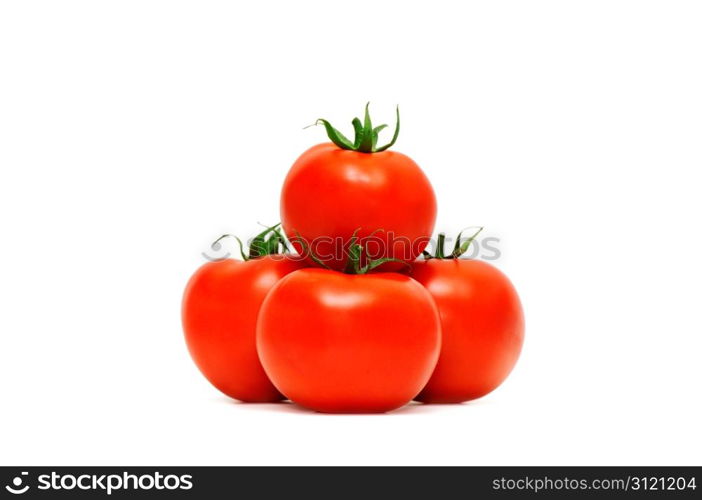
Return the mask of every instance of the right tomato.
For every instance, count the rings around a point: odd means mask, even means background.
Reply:
[[[453,258],[421,260],[414,263],[412,277],[424,285],[434,299],[439,311],[442,330],[442,344],[438,363],[428,383],[415,399],[427,403],[458,403],[482,397],[497,388],[506,378],[515,365],[521,351],[524,337],[524,316],[517,292],[507,277],[495,267],[483,261]]]

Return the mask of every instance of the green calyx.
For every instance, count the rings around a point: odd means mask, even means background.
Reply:
[[[388,262],[393,262],[400,263],[408,267],[410,267],[408,263],[399,259],[393,258],[384,258],[367,260],[366,264],[362,266],[361,263],[363,254],[365,251],[365,247],[359,243],[359,239],[357,236],[358,228],[352,235],[349,247],[349,254],[344,271],[347,274],[365,274]],[[373,232],[370,236],[378,232],[383,230],[378,230]]]
[[[357,235],[359,228],[353,234],[349,242],[348,257],[343,272],[344,274],[361,275],[366,274],[384,264],[388,262],[394,262],[399,263],[409,268],[410,266],[407,262],[394,258],[366,259],[366,263],[362,266],[363,255],[366,251],[364,246],[360,244]],[[316,264],[325,269],[329,270],[333,270],[312,251],[306,241],[297,233],[296,238],[290,241],[299,243],[303,250],[304,254],[308,255]],[[369,237],[378,232],[383,230],[375,230]]]
[[[225,238],[232,237],[238,242],[241,258],[246,261],[269,255],[283,254],[289,251],[283,235],[280,229],[280,223],[275,225],[268,227],[252,239],[249,245],[249,251],[248,256],[244,251],[244,246],[241,240],[235,235],[225,234],[219,237],[212,245],[213,249],[217,245]]]
[[[380,147],[377,146],[379,132],[388,126],[385,124],[373,127],[369,113],[369,103],[366,103],[365,112],[363,123],[359,118],[353,118],[352,123],[355,134],[353,142],[331,125],[329,121],[321,118],[316,121],[314,125],[322,124],[325,128],[329,139],[337,146],[342,149],[366,153],[376,153],[384,151],[391,147],[396,141],[398,137],[400,129],[400,124],[399,105],[396,109],[396,124],[393,136],[389,143]]]
[[[480,227],[475,233],[464,241],[462,239],[463,232],[461,231],[458,235],[453,249],[450,254],[446,254],[445,249],[445,241],[446,237],[444,233],[439,233],[437,240],[437,245],[435,255],[431,255],[428,251],[423,251],[423,256],[426,260],[433,259],[459,259],[468,249],[478,235],[484,228]]]

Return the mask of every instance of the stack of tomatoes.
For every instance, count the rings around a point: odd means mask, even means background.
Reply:
[[[242,250],[242,260],[228,259],[206,263],[190,279],[183,298],[182,319],[188,348],[199,369],[216,388],[232,398],[247,402],[272,402],[286,399],[321,412],[387,412],[415,400],[427,403],[457,403],[479,398],[496,388],[507,376],[517,361],[524,338],[524,318],[518,295],[507,277],[494,267],[482,261],[462,258],[474,238],[457,238],[454,247],[446,251],[444,235],[439,235],[434,255],[426,251],[435,224],[436,200],[429,180],[412,158],[390,150],[399,133],[399,110],[393,140],[379,147],[378,134],[386,125],[373,127],[366,105],[364,120],[353,119],[354,139],[350,140],[325,120],[320,119],[331,141],[311,148],[296,160],[284,181],[281,197],[281,224],[267,229],[250,242],[248,255]]]

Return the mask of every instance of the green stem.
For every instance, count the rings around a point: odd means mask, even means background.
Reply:
[[[352,141],[337,129],[331,125],[329,121],[321,118],[316,121],[315,125],[322,124],[325,128],[329,139],[337,146],[342,149],[365,153],[377,153],[385,151],[394,145],[399,135],[400,127],[400,122],[399,105],[396,109],[396,124],[394,133],[390,142],[380,147],[377,146],[379,134],[388,125],[384,124],[373,127],[369,112],[369,103],[367,103],[365,108],[364,119],[362,123],[359,118],[355,118],[351,121],[354,128],[354,140]]]
[[[409,268],[411,267],[408,263],[402,260],[394,258],[384,258],[367,260],[366,264],[362,266],[361,263],[365,250],[364,246],[358,243],[359,239],[357,235],[360,228],[354,231],[349,243],[348,258],[344,266],[343,273],[347,274],[360,275],[365,274],[388,262],[393,262],[400,263]],[[296,232],[296,238],[290,241],[299,243],[303,250],[304,254],[309,255],[310,259],[321,267],[331,271],[330,266],[323,262],[321,258],[316,255],[304,239]],[[382,228],[371,233],[372,235],[379,231],[382,231]]]
[[[445,241],[446,237],[444,233],[440,233],[437,238],[437,247],[434,255],[432,255],[427,251],[423,251],[423,257],[427,260],[434,259],[459,259],[468,249],[480,232],[485,228],[479,226],[479,229],[470,237],[465,241],[461,241],[463,232],[461,231],[458,235],[452,252],[447,256],[445,252]]]
[[[280,230],[280,223],[275,225],[268,227],[262,232],[253,238],[249,246],[249,251],[248,256],[244,251],[244,246],[241,240],[237,236],[229,234],[224,234],[212,243],[213,247],[218,244],[225,238],[234,238],[238,242],[240,253],[242,260],[246,261],[268,255],[272,255],[283,254],[289,251],[288,247]]]

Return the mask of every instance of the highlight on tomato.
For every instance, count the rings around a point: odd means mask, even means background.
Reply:
[[[425,287],[432,296],[440,313],[442,333],[442,345],[438,363],[432,376],[422,391],[415,399],[427,403],[458,403],[482,397],[497,388],[507,377],[517,362],[523,345],[525,324],[522,307],[515,288],[507,277],[495,267],[483,261],[460,259],[479,232],[462,242],[460,233],[453,250],[449,255],[444,253],[445,235],[439,234],[436,255],[425,254],[425,259],[413,263],[411,276]]]
[[[298,270],[281,279],[271,290],[260,309],[257,330],[257,347],[261,362],[270,379],[280,392],[299,405],[321,412],[334,413],[371,413],[391,411],[411,401],[426,384],[433,371],[439,354],[441,339],[439,316],[430,294],[418,282],[403,274],[387,272],[368,273],[389,261],[383,259],[370,261],[362,266],[362,248],[353,236],[345,274],[323,267]]]
[[[268,379],[258,359],[255,337],[257,315],[265,296],[278,281],[288,274],[303,267],[303,263],[286,255],[287,246],[277,225],[267,229],[253,239],[250,245],[248,255],[244,254],[242,242],[238,239],[243,260],[229,258],[204,264],[191,277],[185,289],[182,304],[182,322],[186,343],[193,361],[210,383],[223,393],[232,398],[247,402],[274,402],[284,398]]]
[[[396,113],[395,133],[389,143],[378,146],[379,134],[387,125],[373,126],[366,104],[364,119],[355,118],[352,123],[355,134],[353,141],[349,139],[326,120],[321,118],[315,123],[323,125],[331,142],[316,145],[304,152],[291,167],[282,187],[280,208],[282,227],[289,237],[296,235],[305,240],[311,249],[327,267],[341,271],[346,264],[345,259],[353,237],[357,236],[366,249],[368,257],[373,259],[390,258],[410,263],[421,255],[433,231],[436,215],[436,199],[432,186],[423,171],[409,156],[388,149],[397,141],[400,129],[399,107]],[[402,264],[394,261],[384,264],[382,270],[400,270]],[[371,231],[378,228],[385,230],[368,241]],[[295,249],[301,250],[299,243]]]

